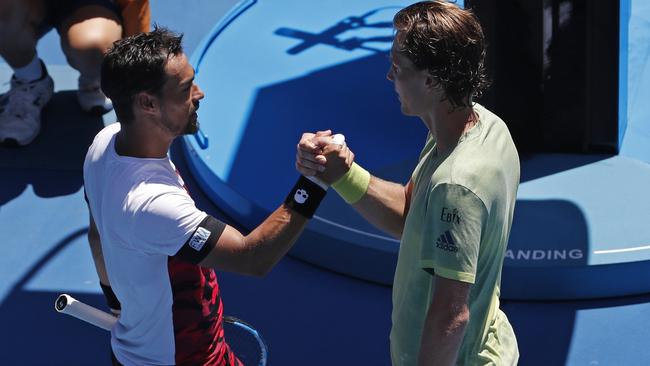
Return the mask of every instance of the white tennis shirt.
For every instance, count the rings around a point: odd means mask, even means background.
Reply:
[[[184,183],[169,158],[147,159],[119,156],[115,150],[115,137],[120,128],[119,122],[108,126],[98,133],[88,151],[83,167],[84,183],[90,209],[100,234],[104,259],[111,285],[122,305],[121,317],[111,332],[111,344],[116,357],[123,365],[175,365],[175,340],[172,310],[173,298],[168,262],[170,256],[174,256],[196,230],[207,214],[196,208],[195,204],[184,188]]]

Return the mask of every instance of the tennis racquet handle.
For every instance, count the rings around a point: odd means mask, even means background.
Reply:
[[[117,322],[117,317],[91,306],[77,300],[71,296],[66,294],[60,294],[55,303],[55,308],[57,312],[69,315],[77,318],[105,330],[110,331],[115,323]]]

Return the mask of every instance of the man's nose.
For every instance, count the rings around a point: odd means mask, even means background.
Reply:
[[[200,100],[204,98],[205,96],[204,92],[202,91],[198,85],[195,85],[196,91],[195,89],[194,97],[197,101],[197,107],[198,105],[198,100]]]

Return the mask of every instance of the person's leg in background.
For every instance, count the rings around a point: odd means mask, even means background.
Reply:
[[[46,16],[46,7],[43,0],[0,0],[0,35],[0,55],[7,62],[14,72],[11,81],[10,90],[0,98],[0,144],[12,146],[23,146],[29,144],[38,135],[40,128],[41,110],[51,98],[53,91],[53,83],[44,65],[35,52],[38,39],[48,28],[44,23]]]
[[[116,3],[120,8],[122,17],[123,33],[125,37],[144,32],[150,32],[151,13],[149,0],[117,0]]]
[[[65,17],[58,28],[61,40],[62,48],[70,65],[80,72],[78,98],[81,108],[86,111],[102,114],[113,108],[109,99],[100,90],[100,69],[104,54],[112,45],[116,41],[122,37],[122,29],[120,16],[116,12],[118,8],[112,9],[108,6],[94,5],[83,5],[71,11],[69,15]]]

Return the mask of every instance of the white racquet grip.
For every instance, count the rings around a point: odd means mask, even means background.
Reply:
[[[344,145],[345,141],[345,136],[342,134],[336,134],[332,136],[332,141],[330,142],[331,144]],[[325,182],[318,178],[314,176],[305,177],[318,185],[326,191],[329,187]]]
[[[55,308],[57,312],[67,314],[89,323],[103,329],[110,331],[117,320],[115,316],[83,303],[66,294],[60,294],[55,303]]]

